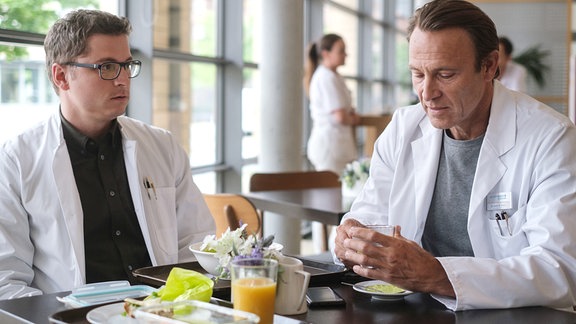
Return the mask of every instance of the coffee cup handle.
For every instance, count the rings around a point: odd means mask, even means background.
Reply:
[[[301,294],[299,300],[299,305],[302,305],[304,302],[306,294],[310,279],[310,273],[307,273],[309,272],[299,270],[294,272],[301,275],[304,277],[303,282],[303,286],[301,290]]]

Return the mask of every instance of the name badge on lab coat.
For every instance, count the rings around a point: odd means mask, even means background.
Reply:
[[[503,210],[507,210],[512,209],[512,192],[501,192],[494,194],[488,195],[486,199],[487,207],[487,211]]]

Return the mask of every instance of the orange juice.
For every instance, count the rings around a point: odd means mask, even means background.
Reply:
[[[254,313],[260,317],[260,324],[272,324],[273,320],[275,300],[276,290],[276,283],[270,278],[258,277],[256,278],[243,278],[237,279],[232,282],[232,297],[234,309]]]

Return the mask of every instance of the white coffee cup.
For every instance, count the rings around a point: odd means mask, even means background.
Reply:
[[[303,271],[303,264],[301,260],[292,257],[280,256],[278,262],[277,292],[275,304],[275,313],[282,315],[293,315],[305,313],[308,309],[305,297],[309,283],[310,277],[310,273]]]

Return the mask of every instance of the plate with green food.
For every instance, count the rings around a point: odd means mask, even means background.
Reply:
[[[371,280],[357,283],[353,285],[353,289],[359,292],[369,294],[371,295],[373,299],[387,301],[395,301],[402,300],[404,297],[414,293],[411,291],[402,289],[386,282],[378,280]]]

